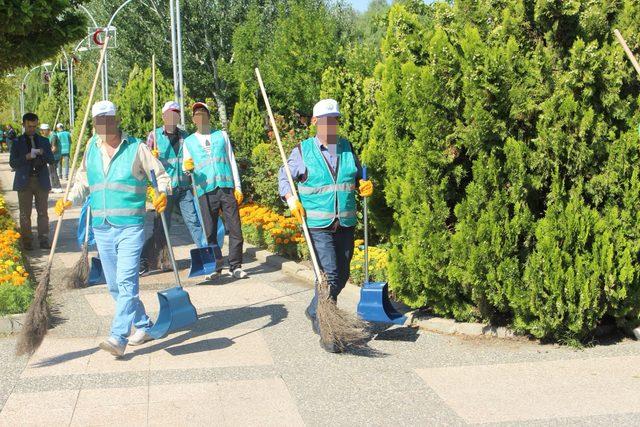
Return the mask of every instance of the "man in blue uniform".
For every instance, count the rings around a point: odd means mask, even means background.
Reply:
[[[369,197],[373,191],[372,182],[362,179],[362,168],[350,142],[338,136],[338,119],[340,115],[338,103],[332,99],[320,100],[314,107],[312,122],[317,128],[316,136],[303,141],[291,152],[288,162],[292,177],[298,184],[298,192],[300,199],[294,198],[283,166],[280,170],[279,179],[279,193],[286,201],[293,215],[300,221],[305,217],[310,232],[312,243],[321,269],[328,281],[330,298],[336,302],[349,277],[350,264],[354,248],[354,230],[357,222],[355,197],[357,187],[361,197]],[[306,315],[311,320],[315,333],[319,331],[316,318],[317,291],[306,311]],[[339,351],[335,345],[321,341],[322,348],[331,352]]]
[[[68,201],[60,198],[56,204],[56,211],[59,215],[73,204],[81,204],[89,194],[94,234],[109,291],[116,302],[115,314],[112,322],[110,336],[100,344],[100,348],[118,357],[123,355],[127,344],[137,345],[152,339],[147,333],[152,324],[139,297],[139,262],[144,239],[144,227],[147,183],[153,169],[157,177],[160,195],[153,198],[153,204],[157,212],[163,212],[167,202],[166,191],[171,189],[170,180],[162,165],[152,154],[148,147],[135,138],[128,136],[118,128],[115,105],[108,101],[99,101],[92,108],[95,134],[89,142],[83,162],[77,174]],[[130,337],[131,326],[136,328],[134,335]]]

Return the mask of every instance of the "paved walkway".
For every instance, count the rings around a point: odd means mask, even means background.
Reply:
[[[640,425],[640,343],[626,340],[579,351],[522,340],[504,341],[432,334],[399,327],[380,332],[370,344],[380,354],[334,355],[323,352],[302,311],[311,295],[311,287],[254,260],[249,249],[245,259],[250,278],[242,281],[223,280],[213,283],[187,282],[186,287],[201,317],[195,327],[127,351],[126,357],[119,361],[97,349],[97,342],[108,333],[112,305],[104,286],[72,291],[63,288],[61,277],[79,256],[73,239],[79,211],[73,208],[65,218],[59,252],[56,256],[53,275],[56,321],[38,352],[31,359],[14,357],[15,337],[0,337],[0,426],[29,425],[389,425],[457,425],[480,423],[515,425]],[[142,280],[142,299],[153,317],[157,311],[156,290],[173,285],[171,274],[149,276]],[[180,225],[172,229],[178,259],[187,267],[189,244],[186,230]],[[0,155],[0,182],[6,191],[12,183],[6,155]],[[339,301],[344,308],[354,310],[358,293],[349,288]],[[34,250],[32,259],[36,264],[47,254]],[[7,192],[8,202],[15,201],[15,193]]]

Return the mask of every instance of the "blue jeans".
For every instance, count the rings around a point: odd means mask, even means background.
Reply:
[[[176,204],[179,206],[184,222],[190,233],[193,241],[199,248],[207,246],[206,240],[205,240],[202,228],[196,213],[194,198],[193,194],[189,188],[174,188],[172,195],[168,196],[167,201],[167,205],[165,213],[168,228],[171,228],[171,214]]]
[[[68,179],[69,175],[69,167],[70,167],[69,163],[70,155],[68,154],[62,154],[57,164],[58,174],[59,178],[61,178]],[[64,164],[64,176],[63,173],[63,162]]]
[[[139,268],[140,256],[144,241],[144,229],[142,225],[119,227],[104,224],[93,228],[96,242],[109,291],[116,302],[115,312],[111,327],[111,337],[115,339],[121,344],[126,344],[132,325],[141,330],[148,330],[152,324],[139,297]]]
[[[348,281],[350,274],[350,263],[353,255],[354,247],[354,227],[342,227],[338,226],[334,231],[332,228],[324,229],[310,229],[312,245],[317,256],[321,271],[325,274],[329,285],[330,297],[337,301],[338,296]],[[317,282],[316,285],[316,290],[307,310],[312,317],[316,317],[317,305]]]

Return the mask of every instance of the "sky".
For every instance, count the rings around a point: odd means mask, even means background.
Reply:
[[[348,0],[353,6],[356,10],[361,11],[365,11],[367,8],[370,2],[370,0]],[[434,0],[425,0],[427,4],[428,3],[433,3]]]

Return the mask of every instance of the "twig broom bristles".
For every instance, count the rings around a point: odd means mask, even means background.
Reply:
[[[88,240],[89,232],[90,210],[90,206],[87,206],[85,228],[84,241],[80,258],[77,261],[71,271],[66,277],[67,287],[71,289],[79,289],[87,286],[90,267],[88,257]]]
[[[49,256],[44,273],[35,291],[34,298],[27,312],[21,332],[18,338],[16,350],[17,355],[22,355],[26,354],[31,355],[35,352],[42,342],[47,332],[50,312],[47,300],[50,282],[50,276],[52,264],[64,215],[64,211],[58,219]],[[108,35],[104,41],[93,82],[89,95],[81,128],[77,141],[76,148],[71,168],[71,177],[73,176],[80,151],[80,144],[84,135],[88,118],[91,108],[95,91],[102,67],[106,51],[110,38]],[[64,198],[66,200],[70,191],[72,179],[69,179],[67,183]]]
[[[335,345],[340,351],[352,347],[360,347],[365,345],[368,335],[365,329],[366,324],[352,315],[340,309],[330,295],[328,282],[325,276],[321,271],[312,243],[306,220],[302,217],[302,226],[305,239],[307,243],[317,282],[318,301],[317,316],[320,328],[321,339],[324,343]],[[256,67],[255,72],[275,136],[289,184],[294,197],[298,198],[297,191],[288,164],[277,126],[261,76],[260,71]]]

